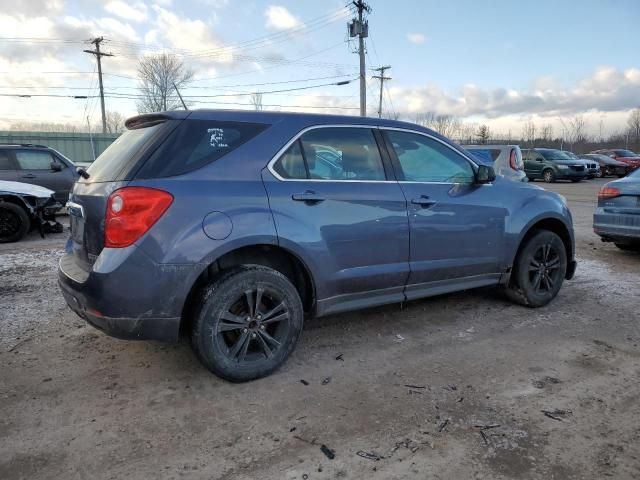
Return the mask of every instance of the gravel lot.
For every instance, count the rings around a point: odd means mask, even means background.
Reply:
[[[119,341],[90,328],[66,308],[56,286],[56,265],[67,234],[50,235],[44,241],[34,235],[19,244],[0,245],[0,479],[118,479],[122,478],[267,479],[535,478],[554,479],[640,478],[640,295],[640,256],[600,242],[591,230],[591,216],[602,179],[579,184],[561,183],[549,187],[567,197],[575,219],[579,265],[575,280],[567,282],[551,306],[535,310],[512,305],[491,289],[466,292],[309,321],[296,352],[282,369],[270,377],[247,384],[231,385],[206,372],[197,362],[185,341],[178,345]],[[323,444],[336,453],[332,461],[320,450]]]

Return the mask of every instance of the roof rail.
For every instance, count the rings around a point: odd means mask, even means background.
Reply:
[[[26,143],[22,144],[10,143],[0,143],[0,146],[9,146],[28,147],[45,148],[49,148],[49,147],[45,145]]]

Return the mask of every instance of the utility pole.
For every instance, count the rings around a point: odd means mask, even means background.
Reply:
[[[383,66],[373,70],[380,72],[380,75],[374,76],[372,78],[381,80],[380,81],[379,107],[378,110],[378,117],[381,118],[382,109],[383,91],[384,80],[390,80],[393,78],[384,76],[385,71],[391,68],[391,66]]]
[[[364,12],[370,13],[370,7],[362,0],[352,1],[358,12],[358,17],[353,19],[348,25],[349,33],[350,37],[359,37],[359,46],[358,50],[360,65],[360,116],[366,116],[366,74],[364,38],[368,37],[368,23],[363,16]]]
[[[89,53],[95,55],[97,60],[97,65],[99,80],[99,84],[101,103],[102,123],[102,127],[103,133],[107,133],[106,124],[106,118],[103,86],[101,64],[101,57],[106,56],[115,56],[110,53],[104,53],[100,51],[100,43],[105,39],[102,37],[97,37],[90,42],[90,43],[95,45],[95,50],[82,50],[86,53]]]

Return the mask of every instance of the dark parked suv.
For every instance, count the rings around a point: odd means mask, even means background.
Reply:
[[[74,164],[68,159],[54,149],[42,145],[26,144],[18,144],[12,145],[0,144],[0,180],[23,182],[38,185],[54,191],[54,198],[64,206],[75,181],[78,177]]]
[[[178,340],[181,330],[190,336],[195,351],[205,367],[228,380],[243,381],[267,375],[283,363],[295,346],[306,318],[490,285],[502,285],[514,301],[533,307],[545,305],[556,296],[564,279],[571,278],[575,269],[572,218],[563,197],[532,185],[496,178],[490,166],[476,164],[468,152],[430,130],[409,123],[369,118],[264,112],[201,110],[137,116],[126,121],[127,131],[104,152],[75,185],[70,200],[71,236],[59,267],[59,282],[68,305],[89,323],[114,336],[132,339]]]

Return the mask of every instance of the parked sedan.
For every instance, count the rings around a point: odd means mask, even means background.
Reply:
[[[640,168],[640,155],[629,150],[623,149],[601,149],[590,153],[601,154],[606,155],[611,158],[626,164],[633,170]]]
[[[600,168],[599,164],[595,161],[591,159],[584,159],[572,152],[563,150],[563,152],[569,157],[577,161],[584,162],[587,173],[587,178],[592,179],[601,176],[600,172]]]
[[[594,231],[605,241],[613,241],[618,248],[625,250],[633,250],[640,251],[640,168],[626,177],[606,184],[600,191],[598,195],[598,205],[594,214]]]
[[[581,159],[597,161],[600,166],[600,171],[598,176],[601,178],[608,176],[616,176],[620,178],[624,177],[631,169],[626,163],[618,161],[604,154],[584,154],[579,156]]]
[[[33,228],[37,228],[42,236],[46,231],[62,233],[62,225],[55,221],[55,212],[63,206],[55,200],[53,191],[39,186],[19,182],[5,181],[0,180],[0,243],[16,242],[23,238]]]

